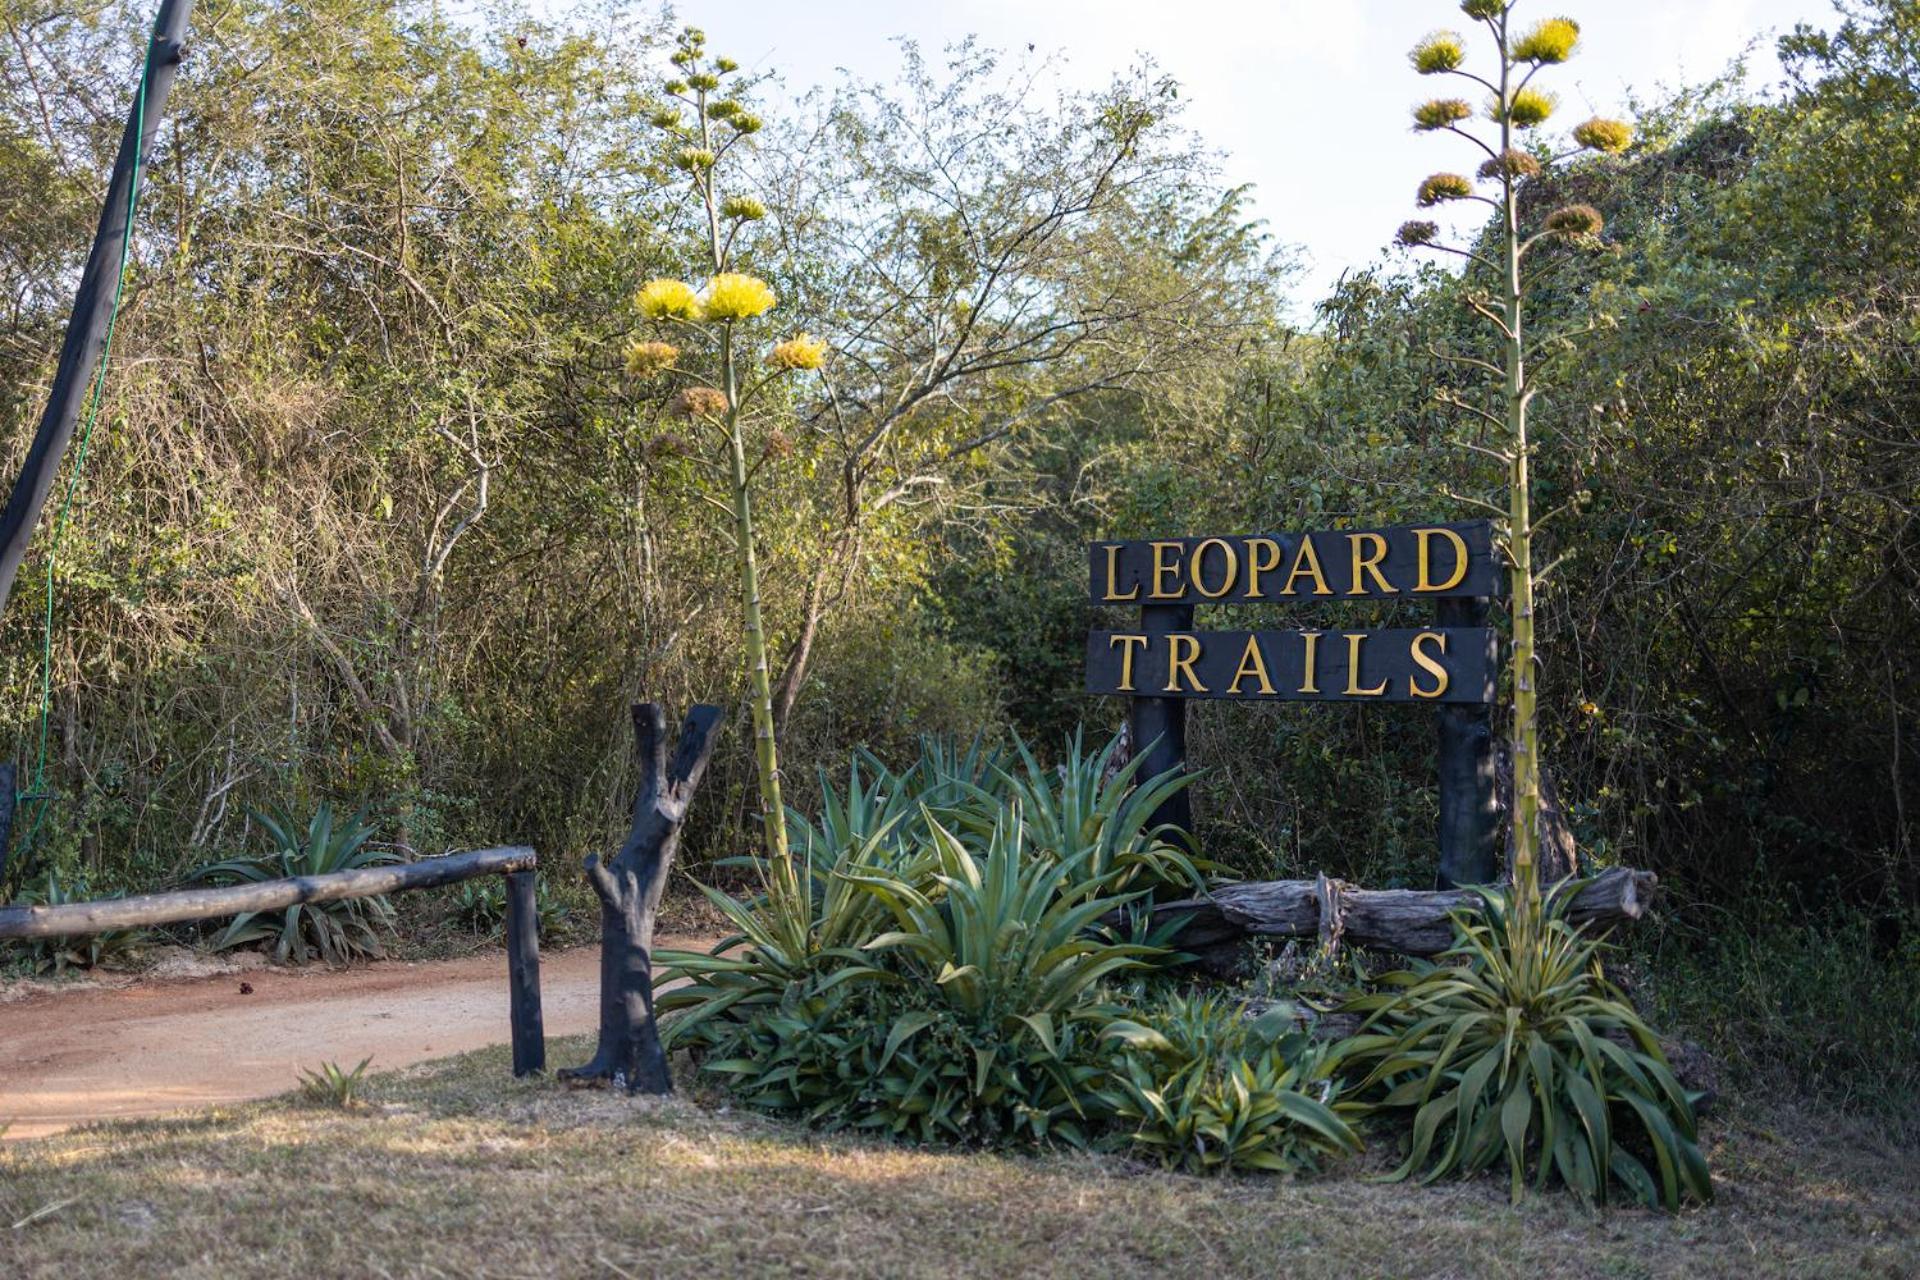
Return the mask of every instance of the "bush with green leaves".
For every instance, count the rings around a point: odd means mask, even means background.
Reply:
[[[459,926],[477,935],[494,936],[504,931],[508,908],[505,878],[498,876],[486,876],[463,881],[452,895],[451,917]],[[550,936],[565,926],[571,914],[568,906],[554,896],[545,878],[536,881],[535,904],[539,935],[543,938]]]
[[[1697,1143],[1693,1100],[1676,1080],[1652,1031],[1599,966],[1602,945],[1567,920],[1567,908],[1584,881],[1559,885],[1535,911],[1517,912],[1505,890],[1478,889],[1481,909],[1454,913],[1455,942],[1439,960],[1380,976],[1378,990],[1348,1000],[1344,1010],[1365,1016],[1360,1032],[1339,1046],[1340,1066],[1379,1113],[1412,1113],[1408,1155],[1391,1176],[1431,1182],[1450,1173],[1474,1174],[1505,1161],[1515,1201],[1522,1195],[1530,1169],[1536,1189],[1556,1178],[1587,1201],[1605,1203],[1616,1181],[1641,1203],[1677,1209],[1683,1198],[1712,1199],[1711,1177]]]
[[[1298,1026],[1292,1005],[1277,1004],[1250,1018],[1243,1001],[1219,995],[1175,995],[1110,1022],[1102,1035],[1121,1046],[1104,1088],[1101,1106],[1130,1129],[1129,1144],[1158,1156],[1164,1166],[1196,1173],[1256,1170],[1292,1173],[1312,1170],[1322,1158],[1358,1152],[1362,1145],[1336,1102],[1341,1083],[1329,1071],[1330,1054]]]
[[[1073,733],[1058,764],[1046,767],[1026,743],[1016,736],[1011,755],[974,741],[965,747],[940,738],[923,738],[920,757],[898,772],[864,751],[851,762],[844,796],[823,774],[820,817],[813,821],[789,808],[789,844],[804,859],[810,850],[830,856],[873,835],[877,846],[898,853],[926,846],[936,821],[977,852],[994,837],[1010,807],[1019,810],[1021,837],[1035,856],[1063,865],[1071,859],[1075,874],[1101,883],[1108,891],[1133,890],[1186,894],[1204,888],[1204,873],[1217,868],[1183,848],[1181,836],[1151,825],[1154,810],[1194,780],[1178,769],[1143,778],[1144,755],[1118,762],[1118,737],[1097,751],[1086,748],[1082,730]]]
[[[272,851],[259,857],[226,860],[200,867],[188,879],[189,883],[241,884],[334,873],[397,862],[398,853],[369,846],[376,830],[364,822],[368,811],[365,806],[342,823],[336,823],[331,805],[322,802],[303,824],[285,810],[251,814],[272,840]],[[321,903],[297,903],[275,913],[244,913],[236,916],[214,942],[217,950],[272,939],[275,960],[303,962],[315,954],[331,964],[384,953],[379,932],[391,929],[395,912],[383,895]]]
[[[111,966],[117,962],[135,957],[153,935],[142,929],[113,929],[84,935],[60,936],[7,945],[0,957],[10,952],[21,956],[32,973],[64,974],[69,968],[89,969]],[[17,905],[55,906],[92,900],[94,896],[85,877],[65,881],[57,872],[49,869],[37,883],[27,886],[16,900]],[[117,892],[108,897],[124,896]]]
[[[772,1110],[796,1111],[828,1127],[878,1128],[923,1140],[982,1142],[1060,1138],[1077,1145],[1088,1142],[1086,1102],[1097,1086],[1100,1034],[1112,1013],[1103,1001],[1102,982],[1163,956],[1158,948],[1112,939],[1097,924],[1133,896],[1104,894],[1105,882],[1084,872],[1091,850],[1058,861],[1033,854],[1015,811],[996,827],[979,853],[929,816],[927,845],[907,853],[889,844],[885,825],[843,852],[799,901],[773,893],[753,904],[712,895],[741,933],[710,956],[660,952],[668,973],[690,981],[658,996],[666,1043],[696,1048],[705,1071],[723,1076],[741,1099]]]

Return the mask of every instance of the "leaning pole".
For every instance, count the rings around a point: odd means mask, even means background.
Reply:
[[[79,283],[49,397],[30,447],[0,517],[0,612],[4,611],[46,501],[71,440],[97,363],[102,357],[131,229],[136,176],[156,135],[184,49],[183,36],[193,0],[162,0],[103,204],[99,225]],[[0,884],[4,886],[17,787],[17,766],[11,761],[0,764]]]

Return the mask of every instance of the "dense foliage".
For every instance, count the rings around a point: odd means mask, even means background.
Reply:
[[[400,851],[529,842],[555,867],[612,838],[631,786],[624,706],[636,696],[745,705],[733,559],[665,385],[626,376],[642,281],[702,275],[687,249],[703,211],[647,140],[672,33],[645,11],[459,21],[418,0],[235,1],[204,9],[153,160],[105,404],[53,571],[52,694],[41,730],[40,540],[0,630],[0,719],[16,759],[46,762],[2,894],[147,891],[275,842],[250,813],[362,804]],[[1490,355],[1464,299],[1484,281],[1396,259],[1344,279],[1303,334],[1282,323],[1287,264],[1180,123],[1177,86],[1141,72],[1089,93],[969,44],[939,58],[906,48],[898,78],[813,93],[739,152],[765,213],[734,244],[734,261],[772,285],[783,329],[825,340],[822,378],[789,384],[748,436],[782,772],[808,830],[809,919],[754,917],[767,984],[826,983],[820,955],[885,933],[890,910],[836,868],[894,876],[951,837],[978,855],[1017,799],[1020,866],[1071,861],[1110,898],[1191,880],[1196,852],[1139,840],[1131,819],[1050,785],[1050,753],[940,768],[914,794],[870,771],[842,796],[809,781],[854,744],[895,759],[930,731],[1047,744],[1118,719],[1079,694],[1088,538],[1458,517],[1497,477],[1439,443],[1465,433],[1476,393],[1436,351]],[[1920,20],[1911,4],[1872,0],[1781,44],[1790,81],[1768,97],[1718,82],[1645,105],[1623,156],[1530,177],[1517,188],[1528,216],[1576,204],[1600,211],[1611,248],[1531,298],[1540,331],[1598,318],[1533,405],[1543,563],[1563,556],[1539,603],[1543,751],[1591,862],[1657,870],[1673,911],[1648,948],[1655,1004],[1725,1038],[1758,1076],[1899,1100],[1920,1056],[1913,723],[1920,682],[1906,639],[1920,628],[1920,191]],[[42,401],[150,15],[142,6],[3,0],[16,54],[1,67],[0,437],[17,463]],[[1213,704],[1192,718],[1200,849],[1245,874],[1327,873],[1378,886],[1424,886],[1433,876],[1432,727],[1408,708]],[[738,888],[755,803],[745,715],[731,720],[687,837],[688,869]],[[850,979],[837,999],[930,1014]],[[1839,1001],[1849,1049],[1831,1052],[1821,1027]],[[1752,1004],[1736,1017],[1698,992],[1718,984]],[[894,1052],[929,1052],[933,1023]]]
[[[977,749],[960,753],[931,742],[911,769],[854,768],[844,797],[829,789],[818,828],[794,814],[792,846],[812,870],[802,899],[772,892],[747,902],[709,891],[738,932],[708,955],[661,951],[659,960],[688,983],[658,996],[667,1044],[693,1049],[703,1070],[747,1104],[836,1128],[873,1129],[919,1141],[1144,1148],[1191,1169],[1308,1169],[1320,1154],[1358,1149],[1353,1132],[1328,1104],[1334,1085],[1285,1013],[1257,1024],[1244,1018],[1240,1000],[1143,1001],[1137,979],[1177,957],[1129,923],[1125,909],[1151,889],[1190,891],[1198,874],[1182,854],[1144,829],[1137,798],[1164,792],[1168,779],[1134,785],[1134,769],[1108,769],[1110,752],[1078,753],[1055,775],[1038,772],[1029,753],[1011,770]]]

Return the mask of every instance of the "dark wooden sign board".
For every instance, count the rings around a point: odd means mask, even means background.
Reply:
[[[1190,699],[1432,703],[1439,709],[1440,881],[1444,885],[1487,881],[1496,862],[1492,709],[1497,687],[1497,640],[1485,621],[1502,577],[1487,520],[1389,528],[1095,542],[1089,546],[1089,599],[1099,606],[1138,606],[1141,622],[1135,631],[1092,630],[1087,641],[1087,692],[1130,697],[1130,729],[1148,776],[1185,765],[1185,704]],[[1435,601],[1435,626],[1428,628],[1195,632],[1195,606],[1425,598]],[[1190,800],[1182,790],[1155,817],[1190,831]]]

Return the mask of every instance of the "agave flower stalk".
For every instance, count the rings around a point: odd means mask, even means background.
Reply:
[[[802,333],[775,344],[767,354],[770,371],[758,378],[749,375],[751,343],[746,326],[775,307],[777,299],[766,282],[732,269],[734,244],[742,228],[767,214],[760,200],[743,196],[723,198],[719,175],[728,153],[762,126],[757,118],[720,92],[724,80],[738,69],[730,59],[706,57],[704,34],[688,27],[671,58],[679,72],[664,87],[665,95],[691,109],[692,121],[684,123],[678,108],[664,108],[652,120],[673,142],[672,164],[686,172],[705,219],[704,254],[712,274],[703,294],[680,280],[653,280],[641,289],[636,302],[645,318],[698,331],[711,339],[715,376],[709,381],[680,366],[677,349],[661,341],[637,342],[628,348],[627,371],[638,378],[674,372],[687,382],[674,403],[685,416],[709,426],[719,438],[722,458],[718,465],[736,558],[760,808],[772,889],[791,889],[797,882],[791,861],[782,791],[753,510],[752,481],[758,462],[750,458],[748,439],[749,410],[757,395],[782,375],[820,368],[826,345]]]
[[[1504,520],[1510,579],[1512,718],[1510,741],[1514,774],[1512,874],[1523,916],[1530,917],[1539,897],[1537,861],[1540,844],[1541,770],[1538,722],[1536,591],[1545,575],[1535,568],[1534,541],[1538,525],[1531,503],[1531,459],[1537,446],[1530,436],[1529,405],[1537,389],[1527,360],[1540,344],[1529,345],[1526,318],[1527,258],[1543,243],[1594,243],[1601,229],[1599,214],[1583,205],[1553,211],[1531,235],[1522,227],[1520,187],[1543,171],[1541,158],[1523,144],[1553,113],[1555,98],[1531,84],[1540,68],[1566,61],[1576,46],[1580,27],[1569,18],[1549,18],[1522,32],[1513,21],[1514,0],[1463,0],[1461,10],[1486,30],[1497,53],[1497,71],[1487,78],[1468,70],[1460,36],[1438,31],[1415,48],[1410,59],[1419,74],[1456,76],[1473,82],[1490,94],[1485,113],[1497,133],[1493,144],[1467,129],[1468,104],[1459,99],[1436,99],[1414,108],[1414,128],[1421,132],[1449,132],[1466,139],[1487,155],[1477,174],[1497,187],[1496,196],[1481,195],[1465,176],[1435,173],[1420,184],[1418,199],[1423,208],[1458,200],[1475,200],[1492,207],[1496,220],[1492,244],[1471,250],[1438,243],[1435,223],[1410,221],[1399,230],[1401,244],[1454,253],[1467,258],[1499,282],[1497,295],[1468,297],[1469,305],[1498,332],[1500,347],[1498,364],[1462,356],[1451,358],[1498,380],[1500,413],[1442,394],[1443,402],[1477,415],[1502,431],[1499,447],[1469,446],[1500,461],[1507,470],[1507,504],[1491,509]],[[1575,149],[1547,163],[1587,150],[1616,154],[1631,144],[1631,129],[1622,122],[1595,119],[1573,130]]]

